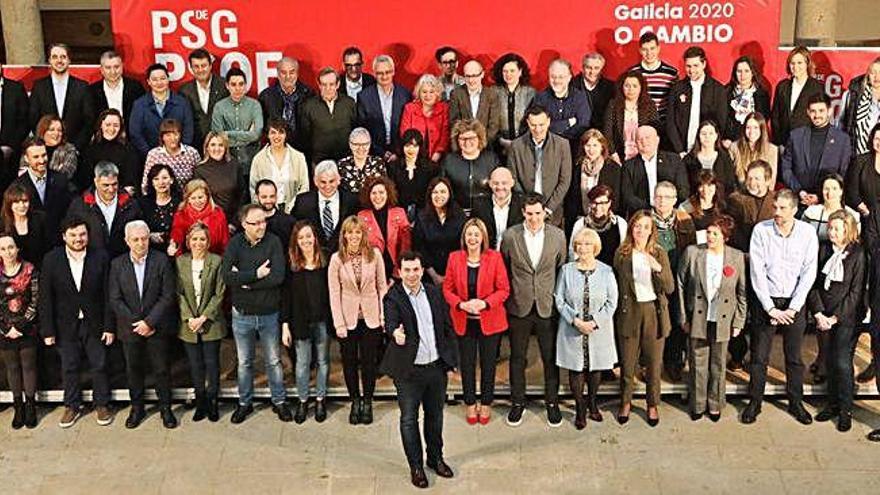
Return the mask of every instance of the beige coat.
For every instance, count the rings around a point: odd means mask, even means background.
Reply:
[[[690,322],[690,336],[694,338],[707,339],[708,301],[706,287],[706,257],[708,250],[705,246],[689,246],[680,260],[677,279],[681,324]],[[719,289],[715,296],[716,310],[716,343],[730,340],[732,327],[742,329],[745,323],[747,304],[746,279],[744,253],[727,245],[724,249],[724,271]]]

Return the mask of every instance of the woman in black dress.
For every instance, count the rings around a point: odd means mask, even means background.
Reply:
[[[425,277],[438,286],[442,286],[449,254],[460,248],[460,237],[463,226],[466,219],[462,211],[452,197],[452,187],[448,179],[441,177],[435,177],[430,183],[424,208],[419,212],[413,234],[413,247],[424,255]]]
[[[168,165],[158,164],[150,169],[147,178],[147,194],[138,199],[144,220],[150,228],[150,243],[152,248],[166,252],[170,238],[170,232],[172,227],[174,214],[182,200],[180,190],[172,170]]]
[[[423,204],[429,182],[438,172],[437,167],[426,157],[423,137],[420,131],[416,129],[409,129],[402,135],[402,148],[397,155],[397,159],[388,163],[386,172],[395,184],[398,194],[398,205],[404,209],[410,222],[414,222],[418,208]]]
[[[45,229],[45,215],[42,211],[33,210],[30,205],[30,195],[27,189],[18,184],[12,184],[5,192],[3,196],[2,217],[4,231],[11,233],[20,251],[21,257],[38,268],[41,264],[43,257],[50,247],[48,235]]]
[[[125,121],[118,110],[110,108],[102,111],[97,120],[95,132],[88,147],[84,150],[82,163],[73,178],[79,189],[87,189],[92,185],[94,177],[94,166],[101,161],[109,161],[117,165],[119,172],[118,180],[120,188],[125,189],[130,195],[134,195],[141,182],[143,174],[143,164],[137,152],[127,141],[125,129]]]

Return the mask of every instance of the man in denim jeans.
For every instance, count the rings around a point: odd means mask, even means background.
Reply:
[[[266,232],[266,219],[264,210],[257,204],[247,204],[240,211],[239,218],[243,229],[230,240],[224,255],[222,269],[224,280],[231,292],[232,312],[232,327],[238,353],[238,378],[239,404],[231,419],[234,424],[242,423],[253,410],[253,365],[257,336],[262,344],[267,374],[271,392],[272,408],[282,422],[292,422],[292,414],[286,403],[286,392],[280,356],[280,337],[279,318],[281,290],[285,275],[285,258],[281,243],[275,235]]]

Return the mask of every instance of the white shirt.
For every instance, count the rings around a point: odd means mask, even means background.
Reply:
[[[356,81],[352,81],[347,77],[345,77],[345,81],[346,91],[347,95],[352,98],[356,101],[359,94],[363,89],[363,76]]]
[[[100,198],[101,197],[96,197],[96,203],[103,215],[105,219],[107,227],[108,232],[112,229],[112,225],[115,218],[116,209],[118,200],[118,194],[109,204],[105,204]]]
[[[804,83],[799,83],[796,78],[792,78],[792,84],[790,104],[790,111],[793,111],[796,105],[798,99],[808,79],[804,79]]]
[[[479,107],[479,103],[481,91],[475,92],[477,93],[472,93],[468,91],[472,113],[472,118],[476,119]]]
[[[698,130],[700,121],[700,112],[702,87],[705,80],[705,75],[701,80],[697,81],[690,80],[690,84],[692,89],[692,95],[688,125],[686,150],[692,149],[696,140]]]
[[[69,75],[66,73],[59,78],[53,74],[51,78],[53,85],[54,96],[59,117],[64,117],[64,107],[66,99],[66,95],[69,79]]]
[[[198,260],[192,258],[191,264],[191,268],[195,299],[197,307],[201,305],[202,291],[202,282],[201,275],[204,269],[204,259]]]
[[[509,197],[505,205],[501,206],[500,207],[493,195],[492,199],[493,207],[493,214],[496,230],[496,250],[500,249],[503,234],[507,227],[510,209],[510,202],[511,198]]]
[[[84,268],[85,252],[74,254],[67,248],[65,248],[65,253],[67,257],[69,265],[76,289],[79,293],[81,289],[81,284]],[[85,317],[80,309],[78,316],[79,320]]]
[[[544,244],[545,230],[544,225],[534,234],[530,231],[528,227],[524,225],[524,238],[531,263],[536,270],[541,258]]]
[[[279,165],[276,161],[274,155],[271,150],[267,153],[271,166],[271,174],[270,178],[276,186],[276,198],[277,204],[286,204],[288,200],[292,200],[295,198],[290,198],[290,193],[287,189],[287,184],[290,178],[290,174],[293,168],[291,153],[285,147],[283,160]]]
[[[653,207],[654,203],[654,191],[658,182],[657,159],[656,153],[651,159],[647,159],[643,156],[642,158],[644,163],[648,184],[648,198],[649,202]]]
[[[210,97],[211,79],[209,79],[206,86],[204,87],[196,80],[196,87],[200,106],[203,112],[207,114],[208,113]]]
[[[108,85],[106,79],[103,83],[103,91],[108,103],[108,107],[117,110],[122,114],[123,112],[123,96],[124,82],[121,78],[115,89]]]
[[[322,195],[320,191],[318,191],[318,216],[319,220],[322,220],[323,210],[325,205],[329,200],[330,204],[329,204],[334,227],[339,224],[340,208],[340,196],[338,190],[330,197],[326,197]]]
[[[720,254],[714,254],[707,251],[706,260],[706,287],[708,304],[707,317],[708,322],[717,322],[717,306],[716,297],[722,280],[723,266],[723,252]]]
[[[653,287],[652,276],[652,271],[646,254],[633,250],[632,259],[633,275],[635,294],[637,302],[650,302],[656,300],[656,294]]]

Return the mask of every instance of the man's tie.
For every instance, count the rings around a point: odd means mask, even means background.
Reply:
[[[322,224],[326,239],[328,239],[332,236],[334,228],[332,215],[330,207],[331,200],[325,200],[324,207],[322,211]]]

